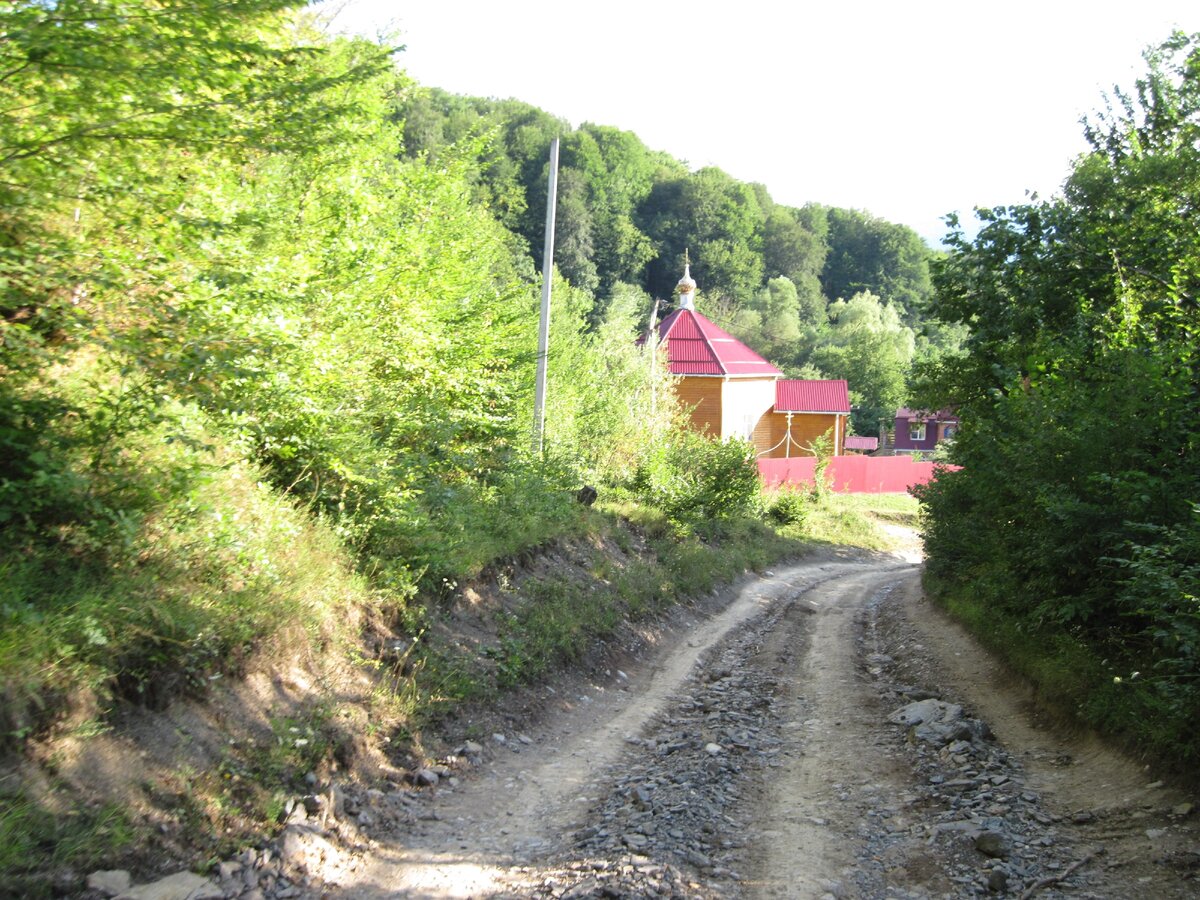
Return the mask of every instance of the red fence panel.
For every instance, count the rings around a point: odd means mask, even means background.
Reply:
[[[814,457],[796,457],[794,458],[761,458],[757,461],[761,478],[767,487],[778,487],[785,484],[797,485],[812,484],[816,461]]]
[[[850,456],[832,457],[825,474],[834,491],[850,493],[906,492],[910,486],[928,483],[933,477],[935,468],[943,464],[918,461],[907,455],[888,457]],[[760,476],[768,487],[777,487],[785,484],[800,485],[812,485],[814,477],[815,460],[812,456],[784,459],[758,459]]]

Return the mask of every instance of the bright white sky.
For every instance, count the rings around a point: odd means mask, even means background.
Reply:
[[[945,231],[940,217],[956,209],[967,219],[973,207],[1024,202],[1028,190],[1048,197],[1057,191],[1074,157],[1084,149],[1079,119],[1099,107],[1114,84],[1128,87],[1143,70],[1141,50],[1166,38],[1173,28],[1200,31],[1200,5],[1194,0],[1011,0],[1007,2],[892,0],[694,0],[595,0],[347,0],[335,23],[371,35],[391,28],[406,46],[400,64],[420,83],[463,94],[520,99],[579,125],[586,121],[633,131],[652,149],[665,151],[697,168],[715,164],[739,180],[764,183],[775,201],[796,207],[810,201],[860,209],[911,226],[935,245]]]

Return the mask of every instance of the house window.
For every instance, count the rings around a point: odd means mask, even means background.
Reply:
[[[924,441],[926,438],[926,426],[924,422],[910,422],[908,428],[909,441]]]
[[[956,434],[958,425],[954,424],[946,424],[943,429],[943,437],[946,439],[952,439]]]

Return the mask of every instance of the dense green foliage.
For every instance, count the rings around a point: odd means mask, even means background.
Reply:
[[[810,498],[805,492],[793,489],[780,489],[767,505],[766,510],[770,519],[779,525],[797,525],[803,523],[809,512]]]
[[[930,253],[922,241],[910,228],[871,217],[859,211],[834,208],[827,210],[827,243],[830,249],[822,273],[822,287],[830,299],[846,299],[863,292],[872,293],[897,306],[907,325],[920,325],[932,288],[929,269]]]
[[[1087,125],[1092,151],[1077,162],[1060,199],[980,213],[984,225],[974,242],[956,233],[953,252],[937,269],[933,312],[945,320],[970,326],[967,354],[925,368],[925,392],[929,407],[955,404],[964,422],[952,458],[966,468],[941,477],[927,489],[929,571],[953,590],[956,585],[1032,641],[1068,638],[1103,660],[1110,686],[1078,700],[1089,720],[1127,731],[1160,752],[1196,761],[1195,722],[1200,714],[1200,364],[1200,52],[1197,37],[1176,36],[1147,55],[1149,70],[1132,94],[1117,93],[1106,111]],[[1123,695],[1114,701],[1111,679],[1119,677]]]
[[[840,300],[828,306],[829,323],[810,358],[821,370],[847,379],[855,395],[852,423],[859,433],[872,434],[882,422],[891,424],[897,409],[907,398],[907,374],[914,357],[915,337],[912,329],[902,323],[899,312],[893,304],[884,304],[872,293],[858,293],[847,301]]]
[[[59,719],[82,690],[99,701],[197,688],[213,673],[232,671],[274,631],[337,618],[337,605],[369,601],[402,617],[406,599],[575,527],[577,485],[623,478],[672,413],[654,363],[633,346],[644,300],[634,289],[615,289],[601,311],[588,294],[559,283],[551,366],[556,385],[545,460],[528,454],[538,290],[522,245],[475,198],[473,142],[433,163],[405,158],[390,105],[412,88],[384,47],[324,37],[275,0],[146,5],[121,0],[65,0],[0,8],[5,39],[0,95],[0,491],[4,737],[21,737]],[[540,136],[529,153],[545,155]]]

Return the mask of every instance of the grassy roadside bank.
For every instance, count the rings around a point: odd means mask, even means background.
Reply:
[[[1040,704],[1066,725],[1094,730],[1136,758],[1171,773],[1193,787],[1200,783],[1194,720],[1163,694],[1160,682],[1137,671],[1137,661],[1126,658],[1119,647],[1105,648],[1094,646],[1065,631],[1033,627],[989,603],[966,584],[948,584],[926,573],[924,583],[929,597],[969,630],[973,637],[1033,687]]]

